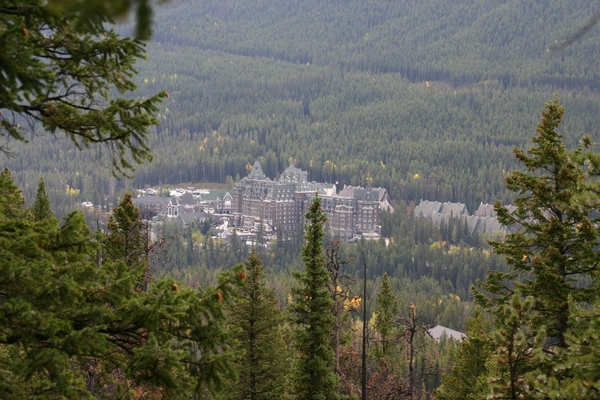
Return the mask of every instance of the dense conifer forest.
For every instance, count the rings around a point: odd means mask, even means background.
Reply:
[[[570,47],[555,53],[547,50],[583,25],[594,9],[594,2],[481,1],[429,2],[424,4],[409,1],[289,2],[265,0],[241,3],[237,1],[175,1],[155,9],[153,40],[147,44],[147,61],[138,62],[137,97],[147,97],[163,89],[171,96],[162,102],[158,116],[161,122],[149,143],[154,151],[154,163],[137,168],[134,181],[113,181],[109,168],[96,168],[99,155],[108,164],[107,154],[84,152],[53,138],[36,138],[24,147],[14,146],[17,157],[4,161],[15,172],[27,199],[32,199],[39,175],[44,175],[58,213],[80,201],[117,205],[116,190],[147,185],[208,182],[225,182],[227,177],[242,177],[257,158],[268,176],[275,177],[291,162],[308,171],[311,180],[386,187],[395,201],[441,200],[465,202],[471,211],[482,201],[512,200],[504,186],[502,173],[515,167],[511,148],[528,144],[542,105],[557,91],[569,111],[563,124],[567,146],[573,148],[584,134],[596,135],[600,103],[596,92],[599,80],[595,62],[600,44],[597,27]],[[131,32],[127,25],[118,25],[119,33]]]

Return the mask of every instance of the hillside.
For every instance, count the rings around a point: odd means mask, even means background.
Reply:
[[[393,199],[411,201],[423,198],[466,202],[471,210],[481,201],[512,200],[504,187],[503,172],[515,167],[511,148],[526,145],[533,133],[543,104],[557,92],[567,108],[563,129],[572,148],[584,133],[598,138],[597,119],[600,111],[599,78],[596,63],[600,42],[598,27],[561,53],[547,53],[548,48],[577,30],[595,10],[593,1],[458,1],[332,1],[328,2],[259,0],[246,2],[210,1],[176,1],[157,8],[153,42],[148,44],[148,60],[139,64],[139,97],[165,89],[171,94],[159,113],[162,122],[152,143],[156,155],[154,164],[139,167],[135,182],[115,182],[107,168],[95,168],[96,153],[80,153],[56,139],[38,139],[31,145],[17,149],[22,156],[5,162],[14,171],[30,200],[38,175],[54,174],[46,180],[61,210],[76,201],[103,201],[105,196],[129,185],[209,181],[218,182],[244,175],[255,159],[259,158],[267,174],[273,178],[291,162],[308,171],[313,180],[387,187]],[[79,194],[66,194],[66,186],[80,190]],[[70,152],[71,157],[58,157],[63,152]]]
[[[433,80],[447,80],[456,86],[490,79],[500,79],[505,86],[540,84],[552,84],[575,87],[592,83],[594,88],[599,75],[593,60],[598,53],[598,43],[593,33],[556,57],[547,57],[546,50],[570,34],[597,10],[593,1],[558,2],[520,0],[486,1],[461,0],[449,2],[441,0],[425,2],[376,0],[367,2],[357,1],[283,1],[263,0],[247,2],[214,1],[176,2],[158,15],[154,38],[156,42],[251,57],[265,57],[298,64],[310,63],[347,71],[364,71],[374,73],[398,73],[412,81]]]

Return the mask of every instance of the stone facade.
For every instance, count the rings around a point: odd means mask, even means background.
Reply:
[[[132,203],[140,209],[141,217],[144,219],[150,219],[160,214],[165,213],[168,208],[171,207],[171,213],[173,209],[173,206],[171,197],[143,196],[132,198]]]
[[[277,180],[272,180],[265,175],[259,162],[256,161],[249,175],[235,185],[233,200],[233,220],[235,226],[250,229],[258,222],[264,222],[276,229],[287,231],[295,231],[303,227],[305,214],[309,205],[317,193],[322,199],[323,208],[327,215],[329,227],[334,235],[346,240],[363,233],[380,233],[380,210],[393,211],[387,191],[382,188],[344,186],[343,190],[337,193],[335,185],[308,181],[308,173],[290,164]]]

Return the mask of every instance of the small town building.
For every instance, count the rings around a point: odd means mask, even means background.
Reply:
[[[465,205],[461,203],[441,202],[435,201],[421,200],[420,204],[415,207],[414,212],[415,218],[429,218],[438,228],[443,223],[448,224],[449,219],[459,219],[467,225],[469,234],[480,233],[506,232],[509,230],[498,221],[493,205],[481,203],[474,215],[470,215]],[[506,206],[511,213],[516,207],[513,206]]]
[[[437,341],[441,340],[444,335],[449,339],[461,341],[467,336],[463,333],[440,325],[436,325],[435,327],[431,328],[428,332],[431,337]]]

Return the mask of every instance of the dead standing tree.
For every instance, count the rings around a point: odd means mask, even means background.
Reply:
[[[351,291],[350,286],[356,282],[355,280],[346,275],[342,274],[342,267],[352,261],[354,258],[345,259],[341,259],[339,255],[339,249],[340,241],[339,240],[332,240],[326,250],[326,268],[331,276],[330,285],[330,289],[333,301],[333,314],[335,319],[333,329],[333,347],[335,355],[335,371],[340,377],[342,373],[340,366],[340,336],[342,319],[342,315],[345,310],[344,305],[347,300],[356,300]]]
[[[427,337],[431,337],[429,333],[430,326],[419,322],[423,316],[423,312],[417,313],[417,305],[411,304],[408,308],[408,315],[405,317],[401,317],[396,321],[400,326],[404,328],[402,341],[406,352],[408,372],[408,399],[412,400],[420,397],[421,393],[418,393],[424,381],[425,376],[435,374],[440,372],[434,371],[432,365],[425,355],[421,354],[420,360],[419,357],[423,344],[423,340]]]

